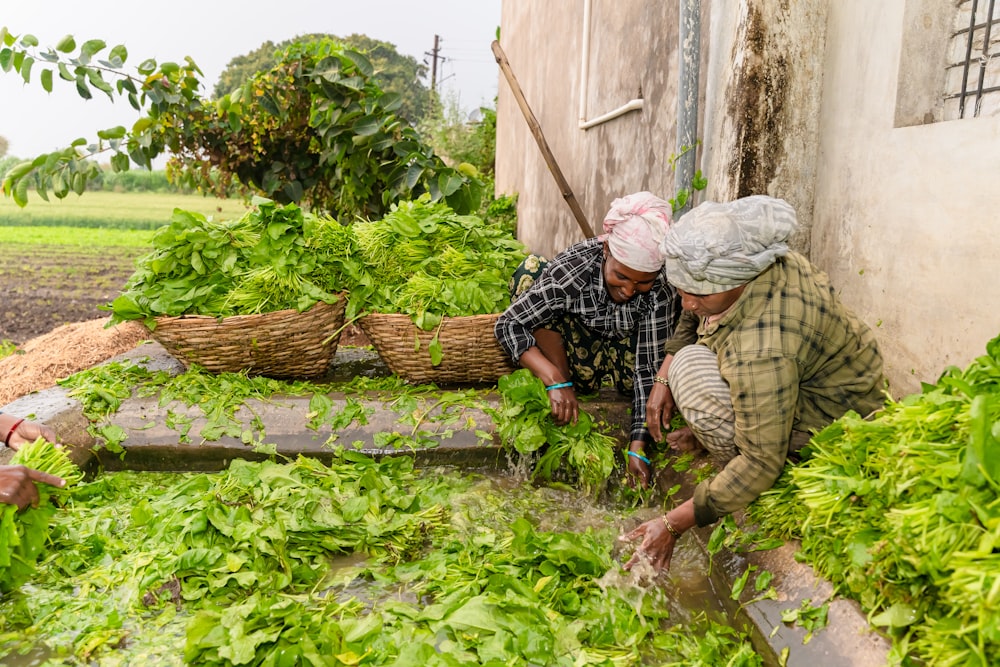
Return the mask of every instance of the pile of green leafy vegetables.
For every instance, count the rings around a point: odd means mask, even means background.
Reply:
[[[81,471],[70,459],[65,450],[41,438],[23,445],[14,453],[9,465],[21,465],[58,476],[65,480],[66,486],[59,488],[44,484],[37,484],[39,499],[38,504],[21,511],[13,504],[0,504],[0,592],[7,592],[16,589],[34,574],[36,561],[43,552],[49,536],[50,522],[59,505],[68,493],[67,489],[82,479]]]
[[[330,466],[302,457],[288,463],[235,461],[222,473],[110,473],[76,487],[64,510],[56,514],[50,549],[32,583],[0,599],[0,656],[47,647],[49,664],[268,665],[397,665],[583,665],[706,664],[761,665],[745,635],[707,623],[699,629],[711,644],[709,663],[705,647],[681,639],[692,627],[669,628],[665,589],[608,584],[604,579],[619,568],[610,554],[618,532],[613,524],[573,531],[553,524],[559,500],[540,496],[528,486],[502,488],[488,479],[441,470],[414,471],[410,456],[375,460],[343,450]]]
[[[509,280],[526,254],[525,247],[500,226],[487,223],[477,215],[458,215],[443,202],[432,202],[427,194],[415,200],[398,202],[382,219],[355,223],[352,228],[361,266],[361,280],[352,288],[347,317],[360,312],[409,314],[416,325],[424,330],[436,329],[444,317],[501,313],[510,303]]]
[[[532,479],[553,480],[557,475],[569,473],[585,491],[596,494],[603,490],[614,467],[617,442],[613,437],[600,432],[590,415],[584,410],[580,410],[577,422],[559,426],[551,419],[551,405],[543,382],[527,369],[522,368],[498,379],[498,388],[502,401],[500,409],[489,409],[502,442],[522,454],[533,457]]]
[[[121,294],[104,308],[112,313],[110,324],[139,319],[154,330],[156,317],[189,314],[222,317],[263,313],[289,309],[305,311],[319,301],[333,304],[342,293],[347,295],[346,320],[351,321],[367,313],[407,314],[423,331],[437,328],[445,317],[498,313],[510,305],[509,278],[526,255],[525,247],[499,225],[489,223],[477,215],[459,215],[444,202],[433,202],[426,194],[415,200],[397,202],[382,219],[342,224],[329,217],[315,216],[293,204],[281,205],[262,197],[253,198],[253,208],[237,220],[216,221],[194,212],[175,209],[170,224],[158,229],[153,238],[153,251],[137,260],[137,267]]]
[[[250,210],[238,219],[217,221],[195,212],[175,209],[170,224],[160,228],[153,237],[153,251],[137,260],[136,269],[119,296],[106,309],[112,312],[110,324],[141,319],[153,330],[156,316],[204,315],[221,317],[256,314],[292,309],[303,312],[319,302],[334,303],[356,278],[357,269],[351,253],[350,229],[331,218],[313,215],[292,204],[283,206],[267,199],[255,197]]]
[[[884,627],[893,638],[892,664],[991,665],[1000,653],[1000,337],[988,342],[986,352],[963,370],[952,366],[934,384],[887,406],[868,420],[850,412],[813,437],[810,458],[801,465],[787,469],[774,488],[761,496],[748,510],[748,517],[775,535],[801,539],[801,556],[842,593],[859,601],[875,625]]]

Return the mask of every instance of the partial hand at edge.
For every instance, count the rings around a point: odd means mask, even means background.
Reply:
[[[43,483],[62,488],[66,484],[65,480],[57,476],[20,465],[0,465],[0,503],[16,505],[19,510],[25,510],[28,506],[37,507],[40,498],[35,483]]]

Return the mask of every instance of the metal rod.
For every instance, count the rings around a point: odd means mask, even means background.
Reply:
[[[981,110],[985,72],[989,58],[990,37],[992,25],[992,21],[987,21],[984,35],[982,52],[981,54],[977,90],[974,108],[974,117],[978,117]],[[988,19],[992,19],[995,6],[995,0],[990,0],[987,17]]]
[[[696,140],[698,113],[698,83],[700,59],[700,0],[679,0],[679,54],[676,151],[677,155],[674,167],[674,185],[675,195],[683,189],[690,189],[695,174]],[[684,206],[675,213],[679,215],[690,208],[692,198],[689,197]]]
[[[984,87],[981,92],[984,94],[1000,91],[1000,85],[996,86]],[[963,96],[962,93],[957,93],[953,94],[947,95],[942,98],[946,100],[955,99]],[[972,91],[967,91],[964,95],[965,96],[975,95],[977,93]]]
[[[963,71],[961,89],[961,96],[959,100],[959,118],[964,118],[965,98],[967,87],[969,68],[974,32],[975,20],[978,4],[978,0],[973,0],[973,4],[971,10],[970,23],[965,60],[963,67]]]

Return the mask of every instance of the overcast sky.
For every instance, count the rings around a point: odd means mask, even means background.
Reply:
[[[124,43],[129,53],[125,68],[131,71],[145,59],[182,62],[189,55],[204,73],[203,95],[208,96],[230,60],[256,49],[269,40],[275,43],[306,33],[324,33],[342,36],[357,33],[394,44],[399,52],[430,63],[435,36],[439,36],[438,82],[443,95],[457,95],[461,107],[469,112],[483,105],[493,107],[500,73],[490,48],[500,21],[500,0],[172,0],[160,3],[131,0],[64,0],[24,1],[0,0],[0,24],[16,35],[33,34],[43,48],[55,46],[67,33],[74,36],[78,46],[88,39],[102,39],[111,47]],[[113,102],[97,90],[90,101],[80,99],[73,84],[54,77],[53,93],[45,93],[38,80],[41,65],[37,62],[27,86],[17,73],[0,71],[0,133],[9,143],[8,154],[24,158],[67,147],[76,137],[96,141],[96,131],[122,124],[128,128],[140,117],[123,98]]]

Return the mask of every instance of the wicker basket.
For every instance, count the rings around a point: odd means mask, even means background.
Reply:
[[[196,364],[212,372],[238,372],[246,370],[251,374],[284,379],[317,377],[327,372],[335,356],[344,322],[346,299],[342,295],[335,304],[319,302],[307,311],[285,310],[253,315],[243,315],[220,318],[199,315],[165,316],[157,317],[152,337],[187,367]]]
[[[392,373],[413,383],[456,384],[493,384],[500,377],[513,371],[516,367],[497,342],[493,332],[499,314],[494,314],[443,318],[440,328],[425,331],[416,326],[408,314],[369,314],[359,320],[360,326]],[[443,356],[440,365],[432,365],[428,346],[436,334],[443,349]]]

